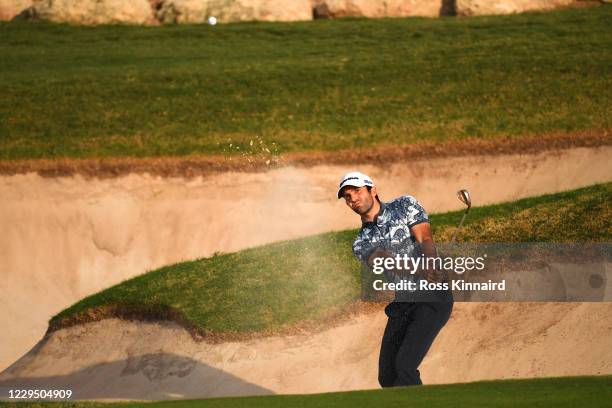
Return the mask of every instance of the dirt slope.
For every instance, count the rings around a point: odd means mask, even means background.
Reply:
[[[382,311],[357,316],[342,325],[322,332],[218,344],[196,343],[184,329],[170,323],[143,323],[110,319],[57,331],[41,342],[26,356],[0,375],[0,395],[6,395],[7,388],[47,388],[72,389],[76,398],[91,399],[162,399],[281,393],[309,393],[377,388],[377,359],[380,339],[386,318]],[[612,373],[612,352],[609,346],[612,335],[612,303],[458,303],[447,325],[437,339],[421,367],[423,381],[430,384],[460,382],[488,379],[607,374]]]
[[[98,180],[79,177],[45,178],[33,174],[0,176],[0,274],[0,318],[3,328],[0,338],[0,369],[5,368],[33,346],[43,335],[50,317],[81,298],[125,279],[154,268],[184,260],[207,256],[217,251],[230,252],[261,244],[323,232],[358,227],[359,221],[334,195],[339,176],[353,168],[346,165],[319,165],[311,167],[287,167],[256,173],[228,172],[193,179],[152,177],[145,174]],[[404,194],[412,194],[422,201],[430,213],[459,208],[454,192],[459,188],[470,188],[476,206],[559,191],[612,180],[611,146],[550,151],[528,155],[470,156],[400,162],[377,165],[365,164],[357,167],[372,176],[379,187],[381,198],[385,200]]]

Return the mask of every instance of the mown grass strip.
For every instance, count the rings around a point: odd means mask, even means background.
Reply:
[[[359,264],[352,255],[351,246],[357,230],[321,234],[291,241],[280,242],[228,254],[217,254],[211,257],[167,266],[128,280],[84,299],[51,318],[50,327],[54,329],[81,322],[94,320],[116,314],[126,317],[136,316],[175,320],[200,334],[247,333],[278,329],[293,323],[319,318],[332,310],[340,309],[360,297]],[[561,193],[525,199],[503,204],[473,208],[458,240],[472,242],[609,242],[612,238],[612,227],[609,222],[612,217],[612,182]],[[460,217],[462,212],[451,212],[432,216],[431,221],[439,242],[449,237]]]
[[[612,38],[609,34],[612,5],[599,7],[517,15],[465,18],[314,21],[303,23],[259,23],[149,27],[109,26],[85,27],[44,23],[0,23],[0,159],[77,157],[178,156],[197,154],[259,152],[259,141],[274,154],[287,151],[329,150],[385,144],[447,141],[468,137],[487,138],[611,128]]]
[[[571,408],[580,407],[596,408],[601,407],[609,407],[609,402],[612,397],[612,376],[585,376],[581,377],[569,377],[486,381],[461,384],[437,385],[427,385],[420,387],[404,387],[380,390],[356,391],[306,395],[280,395],[256,397],[247,397],[217,398],[197,400],[163,401],[149,403],[137,402],[121,402],[109,403],[89,402],[67,403],[62,402],[50,403],[22,403],[4,404],[8,407],[83,408],[208,408],[256,407],[258,408],[313,407],[363,408],[408,406],[416,408],[461,407],[470,408],[513,408],[519,406],[536,408],[541,407]]]

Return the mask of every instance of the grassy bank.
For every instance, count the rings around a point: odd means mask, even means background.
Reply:
[[[109,26],[81,27],[43,23],[0,23],[0,159],[78,157],[154,156],[271,151],[331,150],[380,144],[454,140],[470,136],[484,138],[611,128],[612,85],[609,22],[612,17],[612,5],[593,8],[518,15],[465,18],[316,21],[304,23],[265,23],[148,27]]]
[[[212,257],[168,266],[131,279],[82,300],[51,319],[50,326],[55,328],[112,315],[128,316],[149,316],[176,320],[188,327],[204,334],[245,333],[278,329],[289,324],[322,317],[331,310],[344,308],[348,302],[358,299],[360,295],[359,264],[351,254],[351,244],[356,234],[355,230],[322,234],[296,240],[281,242],[233,253],[216,255]],[[610,241],[612,236],[610,196],[612,198],[612,183],[557,194],[525,199],[505,204],[473,208],[459,240],[473,242],[585,242]],[[431,216],[436,236],[440,242],[451,234],[461,214],[453,212]]]
[[[127,403],[48,403],[43,406],[50,408],[113,408],[117,407],[136,408],[178,408],[255,407],[260,408],[295,407],[346,407],[357,408],[410,406],[415,408],[460,407],[472,408],[481,407],[569,407],[587,407],[591,408],[608,407],[612,392],[612,376],[585,377],[544,378],[538,379],[486,381],[461,384],[439,385],[427,385],[420,387],[415,387],[305,395],[284,395],[257,397],[225,398],[217,398],[201,400],[165,401],[150,403],[135,402]],[[41,404],[6,404],[7,407],[33,407]]]

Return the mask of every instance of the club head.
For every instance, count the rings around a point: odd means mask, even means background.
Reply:
[[[466,212],[471,208],[471,198],[469,193],[467,189],[462,189],[457,192],[458,199],[463,202],[467,207]]]

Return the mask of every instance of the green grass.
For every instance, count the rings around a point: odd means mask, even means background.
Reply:
[[[259,397],[219,398],[199,400],[163,401],[151,403],[126,402],[112,403],[42,403],[4,404],[8,407],[82,408],[112,408],[116,407],[137,408],[178,408],[255,407],[259,408],[312,407],[349,407],[353,408],[394,407],[432,408],[445,407],[464,408],[541,407],[586,407],[593,408],[609,406],[612,395],[612,376],[546,378],[538,379],[485,381],[461,384],[439,385],[428,385],[420,387],[404,387],[380,390],[357,391],[307,395],[284,395]]]
[[[82,300],[52,318],[50,324],[56,328],[63,320],[80,316],[93,308],[111,305],[121,305],[129,309],[155,314],[168,309],[178,311],[188,326],[207,333],[244,333],[277,329],[292,323],[320,318],[331,310],[338,310],[360,296],[359,264],[351,253],[351,244],[356,234],[356,229],[323,234],[295,240],[276,243],[232,253],[171,265],[133,278]],[[473,208],[459,241],[512,242],[609,242],[612,238],[612,208],[610,204],[612,196],[612,182],[552,195],[530,198],[504,204]],[[448,236],[460,217],[459,211],[431,216],[436,238]]]
[[[0,159],[76,157],[146,156],[252,152],[267,148],[273,153],[308,150],[331,150],[388,143],[436,142],[470,137],[491,138],[612,127],[612,39],[609,28],[612,6],[518,15],[465,18],[354,20],[320,21],[300,23],[258,23],[148,27],[111,26],[83,27],[45,23],[0,23]]]

